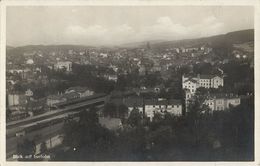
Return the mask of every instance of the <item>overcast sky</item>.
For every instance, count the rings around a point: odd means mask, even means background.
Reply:
[[[100,6],[84,7],[73,7],[69,6],[57,7],[54,6],[50,7],[45,6],[37,7],[16,7],[7,7],[7,45],[15,46],[45,44],[63,44],[100,45],[118,45],[118,44],[152,40],[172,40],[212,36],[212,35],[221,34],[233,31],[254,28],[253,7],[201,7],[190,7],[178,6],[172,7],[168,6],[162,7],[125,7],[104,7]]]

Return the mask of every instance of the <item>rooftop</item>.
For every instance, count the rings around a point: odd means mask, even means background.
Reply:
[[[172,99],[166,100],[168,99],[155,99],[157,98],[149,99],[144,99],[140,97],[132,97],[125,99],[124,102],[126,106],[131,107],[141,107],[144,105],[142,104],[149,105],[181,105],[181,101],[180,100]]]

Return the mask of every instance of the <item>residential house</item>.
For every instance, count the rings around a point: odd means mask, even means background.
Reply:
[[[119,77],[115,74],[108,74],[104,75],[105,78],[111,81],[117,82],[118,78]]]
[[[80,98],[93,95],[94,93],[94,91],[92,91],[85,87],[75,86],[77,87],[72,87],[68,88],[65,92],[65,94],[68,94],[73,92],[74,93],[78,93]]]
[[[188,89],[193,94],[195,93],[197,88],[201,87],[208,88],[218,88],[224,86],[224,81],[222,76],[212,75],[202,75],[198,74],[197,76],[187,76],[183,75],[182,78],[182,88],[184,89]]]
[[[180,100],[176,100],[170,99],[171,100],[161,99],[154,99],[156,98],[150,99],[144,99],[140,97],[129,97],[131,98],[126,98],[124,101],[125,105],[128,107],[129,111],[132,111],[133,109],[137,109],[141,112],[139,113],[145,114],[151,121],[153,118],[155,113],[165,114],[167,112],[172,114],[176,116],[181,116],[182,114],[182,105]]]
[[[66,93],[62,96],[66,98],[66,101],[72,100],[80,98],[80,94],[76,92],[69,92],[71,93]]]
[[[12,94],[8,94],[7,97],[7,107],[12,107],[21,105],[26,103],[27,102],[26,97],[24,94],[18,93],[10,93]]]
[[[240,105],[241,101],[240,97],[238,95],[226,94],[218,94],[216,95],[212,95],[208,96],[204,103],[209,106],[212,111],[222,111],[230,108],[230,106],[236,106]]]
[[[55,70],[64,70],[68,72],[71,72],[72,70],[72,62],[68,61],[61,61],[57,62],[54,66]]]
[[[237,95],[227,94],[208,94],[205,99],[204,104],[208,106],[209,107],[211,111],[221,111],[226,110],[230,108],[230,106],[235,106],[240,105],[241,101],[241,97]],[[193,97],[194,95],[190,93],[191,92],[187,90],[185,94],[185,99],[186,113],[188,110],[188,106],[193,99]]]
[[[55,106],[55,104],[62,103],[62,102],[66,102],[67,99],[63,96],[59,95],[51,95],[47,97],[47,104],[50,108],[51,107]]]
[[[190,79],[183,81],[183,84],[182,85],[183,89],[188,89],[193,95],[196,91],[196,90],[199,86],[198,81],[195,80],[191,78],[192,79]]]
[[[28,59],[26,62],[26,64],[30,65],[34,64],[34,63],[33,59]]]

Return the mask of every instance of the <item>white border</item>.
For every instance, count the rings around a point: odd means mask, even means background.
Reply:
[[[0,2],[1,6],[1,19],[0,17],[1,25],[0,29],[1,31],[0,51],[1,58],[0,62],[0,66],[2,66],[2,70],[0,70],[0,76],[1,80],[0,85],[1,86],[0,91],[1,96],[0,97],[0,131],[1,135],[0,140],[1,140],[0,147],[0,157],[1,161],[0,164],[11,166],[15,165],[39,165],[37,164],[46,165],[92,165],[96,166],[105,165],[116,165],[114,166],[123,165],[148,165],[152,166],[161,165],[185,165],[183,166],[192,165],[200,166],[209,165],[224,165],[222,166],[231,165],[256,166],[256,165],[260,166],[260,162],[259,159],[260,153],[259,149],[260,145],[259,141],[260,131],[260,114],[257,109],[260,108],[260,104],[259,99],[260,87],[256,84],[260,82],[260,69],[259,67],[260,57],[256,56],[260,53],[260,47],[257,47],[260,42],[259,22],[260,18],[260,0],[191,0],[184,0],[186,1],[178,0],[160,0],[105,0],[60,0],[56,1],[46,0],[5,0]],[[6,7],[11,6],[158,6],[162,6],[221,6],[255,6],[255,25],[254,23],[255,29],[255,161],[253,162],[12,162],[6,161],[5,150],[5,132],[6,134],[5,125],[5,94],[5,72],[5,63],[6,41]]]

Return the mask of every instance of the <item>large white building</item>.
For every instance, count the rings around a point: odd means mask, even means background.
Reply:
[[[200,87],[199,81],[195,78],[196,79],[192,78],[189,78],[187,79],[183,77],[184,78],[182,84],[182,88],[184,89],[188,89],[193,95],[196,91],[196,89]]]
[[[204,103],[206,105],[210,108],[211,111],[221,111],[226,110],[230,108],[230,106],[236,106],[240,105],[241,101],[241,99],[238,95],[228,94],[208,94],[208,95],[205,100]],[[186,113],[188,110],[188,106],[193,99],[194,95],[189,91],[186,91],[185,95],[185,99]]]
[[[65,68],[65,71],[70,72],[72,71],[72,62],[68,61],[60,61],[56,63],[54,67],[56,71],[57,70],[64,70]]]
[[[72,87],[68,88],[65,92],[65,94],[69,94],[70,93],[75,92],[79,94],[80,98],[90,96],[94,94],[94,91],[87,89],[89,88],[77,86],[76,87]]]
[[[8,94],[7,97],[7,104],[8,102],[7,106],[10,107],[19,105],[27,103],[26,102],[26,96],[23,94],[17,94],[13,93],[15,94]]]
[[[183,75],[182,78],[182,87],[183,89],[187,89],[193,94],[195,93],[197,88],[201,87],[208,88],[216,88],[223,87],[224,85],[224,81],[222,76],[212,75],[202,75],[198,74],[197,76],[187,76]]]
[[[222,94],[218,95],[212,95],[208,96],[204,103],[204,104],[208,105],[211,110],[214,111],[222,111],[230,108],[230,106],[236,106],[240,105],[241,101],[240,97],[236,95],[235,96],[230,94]]]
[[[176,100],[172,99],[168,100],[164,99],[143,99],[138,97],[136,98],[128,98],[124,100],[124,101],[128,108],[130,112],[135,108],[137,109],[142,113],[144,112],[147,117],[152,121],[155,113],[165,114],[167,112],[172,114],[176,116],[181,116],[182,114],[182,105],[180,100]]]

